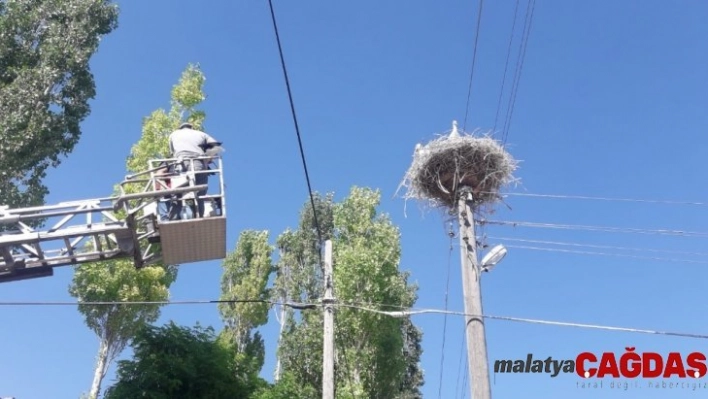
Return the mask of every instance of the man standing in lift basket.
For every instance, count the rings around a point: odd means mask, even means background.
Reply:
[[[169,139],[169,145],[171,154],[173,158],[184,159],[184,161],[176,165],[182,172],[191,170],[195,172],[195,185],[204,185],[208,184],[208,163],[206,159],[194,159],[208,156],[207,151],[215,147],[220,147],[222,144],[206,133],[195,129],[191,123],[182,123],[179,128],[170,134]],[[204,216],[204,201],[203,196],[206,195],[207,189],[197,191],[196,195],[197,209],[197,217],[200,218]],[[169,213],[175,219],[180,219],[182,211],[181,200],[173,205],[173,211]]]

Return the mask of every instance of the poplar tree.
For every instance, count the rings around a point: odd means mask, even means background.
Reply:
[[[118,7],[105,0],[2,0],[0,6],[0,204],[16,207],[42,205],[49,189],[43,184],[47,169],[59,165],[62,157],[72,152],[82,133],[80,124],[90,113],[89,101],[95,97],[95,82],[89,66],[91,58],[97,51],[101,38],[117,28]]]
[[[338,203],[331,201],[331,196],[324,198],[318,197],[317,205],[324,210],[318,214],[323,225],[322,240],[333,239],[333,255],[334,295],[339,303],[390,310],[412,307],[417,299],[417,287],[408,282],[408,274],[399,270],[401,251],[399,230],[386,215],[378,214],[376,210],[380,203],[380,192],[371,189],[354,187],[343,201]],[[419,366],[422,334],[409,318],[394,318],[350,307],[337,306],[335,314],[335,369],[337,398],[420,398],[423,376]],[[322,275],[318,257],[319,244],[314,227],[309,201],[302,209],[300,229],[284,233],[278,240],[282,256],[278,266],[275,292],[278,296],[315,302],[323,295]],[[278,352],[281,373],[288,376],[287,384],[292,385],[294,380],[302,390],[317,392],[316,397],[321,397],[322,356],[322,311],[304,310],[285,319]]]
[[[69,293],[80,301],[101,302],[166,301],[169,297],[169,287],[177,277],[177,266],[156,264],[136,269],[131,258],[82,264],[76,267]],[[144,119],[141,137],[133,147],[127,161],[127,171],[133,173],[147,169],[149,159],[169,157],[168,135],[186,119],[199,128],[205,119],[204,112],[195,108],[206,98],[203,89],[205,78],[198,66],[189,65],[171,91],[171,106],[169,110],[158,109]],[[146,325],[157,320],[160,314],[160,305],[80,305],[79,310],[84,316],[86,324],[98,336],[99,346],[94,374],[88,399],[97,399],[105,376],[109,366],[131,341],[137,332]],[[128,185],[128,192],[138,189]]]
[[[219,309],[224,325],[220,338],[222,342],[234,348],[237,358],[237,363],[246,365],[249,372],[258,374],[263,366],[265,354],[264,342],[257,328],[267,323],[269,308],[269,290],[266,286],[273,269],[271,258],[273,248],[268,242],[268,231],[259,231],[247,230],[241,233],[234,251],[228,254],[223,263],[223,272],[221,281],[222,293],[220,299]]]

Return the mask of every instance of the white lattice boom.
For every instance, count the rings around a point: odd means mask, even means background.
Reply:
[[[214,162],[215,166],[207,171],[192,171],[168,174],[160,173],[165,165],[190,163],[195,161],[176,159],[151,160],[148,171],[129,176],[122,182],[120,196],[63,203],[53,205],[13,209],[0,205],[0,282],[51,276],[55,267],[119,258],[132,258],[137,268],[156,262],[172,265],[224,258],[226,251],[226,209],[221,157],[209,158],[201,158]],[[157,204],[170,196],[172,202],[187,206],[184,202],[195,199],[195,192],[208,189],[208,185],[195,185],[195,174],[207,173],[218,177],[218,192],[203,196],[206,202],[204,216],[186,220],[159,220]],[[161,183],[168,179],[185,184],[173,184],[167,189]],[[214,207],[220,210],[214,215]]]

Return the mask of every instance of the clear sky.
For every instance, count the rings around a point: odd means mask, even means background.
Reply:
[[[554,1],[537,2],[508,140],[510,152],[522,162],[517,175],[523,183],[509,192],[666,200],[707,201],[704,180],[708,96],[707,3],[696,1]],[[389,214],[402,231],[403,268],[420,286],[418,308],[445,308],[446,276],[450,272],[448,309],[462,311],[458,246],[453,251],[439,212],[422,212],[417,205],[393,196],[408,166],[414,146],[450,129],[452,119],[464,120],[477,9],[476,1],[361,1],[354,2],[274,1],[313,187],[320,192],[334,191],[340,200],[353,184],[382,190],[381,211]],[[225,1],[121,0],[119,28],[106,37],[92,63],[98,90],[78,148],[47,177],[51,203],[105,196],[122,177],[129,148],[139,138],[142,118],[158,107],[169,107],[169,90],[189,62],[200,63],[207,77],[206,130],[224,142],[229,215],[228,234],[229,251],[243,228],[267,229],[275,236],[287,227],[294,227],[307,192],[267,3],[263,1]],[[702,304],[708,271],[705,264],[512,248],[511,245],[550,248],[548,244],[516,242],[508,238],[642,248],[625,254],[705,262],[706,257],[658,251],[707,252],[704,237],[494,226],[485,228],[490,244],[504,243],[510,248],[507,258],[483,280],[484,309],[487,314],[682,332],[708,333]],[[0,394],[24,399],[75,398],[90,388],[98,342],[74,306],[36,307],[0,307],[2,352]],[[583,351],[623,353],[625,346],[662,353],[708,351],[708,340],[573,328],[491,320],[486,323],[489,359],[524,359],[529,352],[540,358],[571,359]],[[708,232],[706,206],[510,196],[492,217],[497,220]],[[484,3],[467,130],[494,128],[515,2],[508,0]],[[464,392],[463,323],[461,317],[431,314],[413,318],[423,332],[424,397],[461,398]],[[577,376],[518,375],[496,374],[492,387],[495,398],[695,398],[708,396],[708,390],[647,389],[611,389],[579,390]],[[0,285],[0,301],[67,301],[72,268],[58,268],[54,277]],[[215,299],[219,296],[220,261],[184,265],[172,290],[173,300]],[[160,321],[221,326],[216,305],[165,306]],[[263,375],[270,380],[274,367],[276,325],[273,314],[265,329],[267,358]],[[509,73],[514,70],[526,1],[521,2]],[[554,246],[568,250],[619,253],[617,249]],[[113,367],[104,381],[104,388],[113,382]],[[501,112],[506,113],[506,90]]]

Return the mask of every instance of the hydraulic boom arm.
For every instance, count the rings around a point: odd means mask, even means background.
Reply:
[[[68,202],[53,205],[13,209],[0,205],[0,282],[12,281],[53,275],[53,268],[95,261],[122,258],[132,258],[137,268],[162,260],[161,246],[147,239],[155,236],[160,227],[155,214],[147,211],[148,206],[156,204],[159,199],[171,195],[183,196],[205,189],[209,186],[191,184],[181,187],[157,190],[155,182],[156,176],[152,170],[128,177],[121,185],[121,194],[114,197]],[[143,184],[142,189],[127,193],[124,188],[132,184]],[[221,160],[218,159],[219,167],[217,172],[221,178]],[[138,180],[139,175],[148,175],[146,179]],[[43,226],[38,229],[31,226]]]

